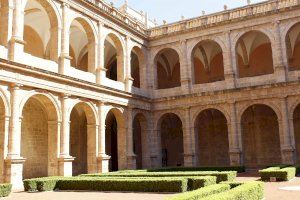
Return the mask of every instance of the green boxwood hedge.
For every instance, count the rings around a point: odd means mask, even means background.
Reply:
[[[275,177],[277,181],[286,181],[290,180],[295,177],[296,173],[296,168],[294,167],[287,167],[280,169],[280,167],[270,167],[259,171],[260,176],[262,181],[270,181],[271,176],[272,177]]]
[[[130,191],[153,192],[183,192],[185,191],[199,189],[199,188],[211,185],[216,184],[216,176],[202,176],[200,177],[144,177],[140,178],[134,177],[123,177],[119,178],[115,177],[72,177],[68,178],[64,177],[48,177],[44,178],[28,179],[23,181],[25,191],[41,191],[64,190],[86,190],[109,191]]]
[[[188,177],[197,176],[216,176],[217,180],[217,183],[224,181],[232,181],[236,178],[237,172],[235,171],[224,171],[220,172],[214,171],[200,171],[198,172],[148,172],[128,173],[114,173],[94,174],[89,174],[81,175],[81,177],[179,177],[186,176],[184,177],[190,176]]]
[[[0,197],[5,197],[9,196],[9,195],[11,192],[12,184],[7,184],[9,183],[5,184],[0,184]]]
[[[147,172],[187,172],[206,171],[237,171],[238,173],[245,172],[245,167],[243,166],[227,166],[223,167],[169,167],[153,169],[134,170],[122,170],[114,173],[130,173]]]
[[[216,194],[211,195],[204,198],[201,198],[201,200],[262,200],[264,196],[263,182],[248,182],[234,188],[230,190]]]
[[[230,185],[226,184],[216,184],[214,185],[213,185],[202,188],[192,191],[183,193],[167,199],[168,200],[195,200],[199,199],[215,194],[230,190]]]

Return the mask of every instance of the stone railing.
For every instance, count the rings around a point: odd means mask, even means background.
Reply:
[[[230,10],[226,10],[221,12],[208,15],[202,16],[165,25],[153,28],[148,30],[148,35],[151,37],[155,37],[164,35],[176,32],[183,31],[199,27],[202,27],[228,21],[242,18],[244,17],[257,15],[280,10],[300,5],[300,0],[270,0],[264,2]]]
[[[106,1],[100,0],[81,0],[87,2],[88,2],[98,7],[101,11],[110,16],[111,16],[116,19],[125,23],[129,26],[140,32],[144,34],[147,34],[147,29],[145,23],[143,23],[123,13],[112,5],[105,2]]]

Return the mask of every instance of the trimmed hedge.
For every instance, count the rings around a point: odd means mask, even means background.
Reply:
[[[228,191],[223,192],[216,194],[214,194],[204,198],[201,198],[201,200],[262,200],[264,196],[263,182],[248,182],[234,188]]]
[[[168,200],[195,200],[209,196],[215,194],[223,192],[230,190],[230,185],[226,184],[217,184],[213,185],[198,189],[190,192],[186,192],[175,196],[175,197],[168,198]]]
[[[236,178],[237,172],[235,171],[225,171],[221,172],[211,171],[201,171],[199,172],[149,172],[129,173],[114,173],[94,174],[89,174],[81,175],[81,177],[179,177],[186,176],[184,177],[201,176],[216,176],[217,180],[217,183],[224,181],[232,181]]]
[[[9,195],[11,192],[12,184],[7,184],[9,183],[5,184],[0,184],[0,197],[5,197],[9,196]]]
[[[165,177],[159,178],[157,177],[153,178],[145,177],[141,178],[129,177],[130,178],[124,177],[119,178],[115,177],[111,178],[107,177],[102,177],[98,178],[92,177],[72,177],[68,178],[64,177],[49,177],[44,178],[28,179],[23,181],[25,191],[41,191],[64,190],[85,190],[108,191],[130,191],[153,192],[183,192],[185,191],[199,189],[199,188],[211,185],[216,184],[216,177],[212,176],[204,176],[202,177]]]
[[[280,169],[280,167],[270,167],[259,171],[260,176],[262,181],[270,181],[271,176],[272,177],[275,177],[277,181],[288,181],[295,177],[296,173],[296,168],[294,167],[287,167]]]
[[[187,172],[206,171],[236,171],[239,173],[245,172],[245,167],[243,166],[229,166],[227,167],[169,167],[153,169],[135,170],[123,170],[113,173],[130,173],[147,172]]]

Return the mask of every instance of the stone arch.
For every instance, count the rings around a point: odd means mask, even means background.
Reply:
[[[72,174],[76,175],[88,173],[95,173],[97,170],[97,163],[95,159],[97,155],[97,144],[96,146],[97,140],[97,113],[92,103],[88,102],[84,102],[80,101],[75,104],[72,108],[70,115],[70,155],[75,157],[72,166]]]
[[[124,50],[124,46],[122,38],[116,33],[110,31],[105,37],[104,44],[104,65],[106,70],[106,77],[110,79],[115,81],[124,82],[125,75],[124,58],[125,60]]]
[[[52,99],[48,95],[39,93],[32,93],[28,95],[21,101],[20,112],[22,112],[21,139],[21,156],[26,159],[23,165],[23,178],[33,178],[40,177],[58,175],[58,164],[57,155],[59,154],[57,146],[58,146],[59,114],[57,111],[57,106]],[[37,148],[40,151],[36,151]]]
[[[219,44],[213,40],[203,40],[199,42],[198,42],[193,49],[191,58],[192,58],[193,75],[192,79],[194,84],[208,83],[225,80],[224,73],[224,69],[223,52],[222,48]]]
[[[183,129],[183,123],[178,115],[175,114],[171,112],[170,113],[166,113],[162,115],[159,119],[157,123],[159,139],[159,148],[161,148],[161,151],[159,150],[162,159],[162,163],[161,163],[163,167],[179,166],[183,166],[184,164],[184,158]]]
[[[251,168],[262,167],[275,164],[279,164],[282,162],[281,158],[280,137],[280,133],[279,120],[277,115],[275,111],[270,106],[263,104],[254,104],[244,109],[241,119],[241,127],[243,150],[244,165]]]
[[[150,167],[149,164],[149,150],[148,143],[149,145],[148,136],[148,122],[145,115],[142,113],[138,113],[134,116],[132,124],[133,123],[132,128],[133,126],[133,151],[136,156],[136,168],[139,169]]]
[[[137,46],[134,46],[131,50],[131,76],[133,79],[133,86],[137,88],[140,88],[146,84],[142,83],[141,84],[141,80],[145,81],[146,76],[144,76],[144,75],[146,71],[146,65],[145,56],[141,48]],[[145,88],[144,86],[143,88]]]
[[[203,166],[227,166],[230,164],[229,151],[229,146],[228,125],[227,127],[228,122],[225,115],[220,110],[216,109],[203,109],[198,115],[195,121],[195,132],[196,150],[198,165]],[[214,147],[218,146],[218,148]]]
[[[178,51],[177,51],[173,48],[162,48],[156,55],[154,59],[155,73],[156,80],[155,81],[156,89],[166,89],[170,88],[179,87],[181,86],[180,65],[180,55]]]
[[[110,156],[109,169],[109,171],[115,171],[123,169],[126,169],[127,165],[126,133],[126,127],[125,123],[124,112],[120,109],[112,107],[110,107],[107,111],[106,115],[105,126],[106,126],[105,133],[105,143],[106,148],[105,150],[106,154]]]
[[[253,30],[244,33],[240,36],[236,43],[235,48],[236,58],[236,62],[238,73],[240,78],[246,77],[250,77],[269,74],[274,74],[273,57],[272,48],[271,44],[271,40],[269,36],[261,31]]]
[[[300,26],[300,22],[298,22],[289,27],[289,28],[285,36],[286,55],[288,63],[288,69],[291,71],[300,69]]]
[[[34,56],[55,61],[58,62],[58,47],[59,43],[58,38],[58,33],[61,21],[59,14],[55,5],[53,1],[33,0],[27,0],[24,5],[24,10],[25,14],[24,21],[24,41],[26,42],[24,47],[24,51]],[[39,36],[40,40],[36,40],[36,35],[33,39],[34,34]],[[34,50],[38,47],[39,50]]]
[[[88,72],[95,73],[96,69],[96,49],[97,33],[91,21],[87,18],[82,16],[76,15],[70,21],[70,31],[69,42],[70,40],[69,49],[69,55],[73,54],[76,58],[72,58],[71,62],[74,67],[82,71]],[[70,52],[72,48],[73,52]]]

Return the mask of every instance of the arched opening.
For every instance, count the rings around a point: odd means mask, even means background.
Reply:
[[[147,123],[146,119],[143,114],[140,114],[136,115],[133,121],[133,150],[136,156],[136,168],[139,169],[145,168],[149,166],[147,162],[149,161],[147,160],[148,154],[148,144],[147,127]]]
[[[296,153],[296,163],[299,164],[300,164],[300,105],[298,105],[295,109],[293,115],[294,134],[295,141]]]
[[[111,33],[109,34],[108,34],[105,40],[104,47],[104,64],[106,71],[106,77],[112,80],[117,81],[123,82],[124,80],[124,59],[122,43],[121,42],[117,36]]]
[[[196,45],[193,51],[192,55],[194,67],[194,75],[193,79],[195,84],[200,84],[221,81],[225,80],[224,74],[223,53],[221,48],[219,44],[213,41],[209,40],[205,40]]]
[[[270,39],[264,33],[257,31],[251,31],[244,34],[238,41],[236,45],[236,56],[239,78],[256,76],[270,74],[274,73],[273,63],[272,50]]]
[[[71,58],[71,66],[79,70],[87,72],[95,73],[95,64],[96,66],[95,59],[95,36],[91,26],[90,25],[87,21],[81,18],[77,18],[72,21],[70,28],[70,39],[69,54]]]
[[[57,113],[55,108],[52,102],[46,97],[42,95],[34,95],[28,99],[24,106],[22,111],[21,140],[21,156],[26,159],[23,165],[23,178],[25,179],[29,178],[44,177],[57,174],[56,168],[57,166],[57,122]]]
[[[107,155],[111,157],[109,163],[109,171],[116,171],[124,169],[127,167],[126,140],[126,131],[124,121],[122,114],[119,110],[115,109],[111,109],[108,113],[106,117],[105,126],[106,127],[105,132],[105,149],[106,155]]]
[[[300,23],[297,23],[289,30],[286,36],[286,45],[288,64],[289,70],[291,71],[300,69]]]
[[[96,172],[96,163],[95,159],[96,155],[96,122],[95,115],[91,108],[88,104],[84,103],[77,103],[72,110],[70,116],[70,155],[75,158],[72,164],[72,173],[74,176],[76,175],[89,173]]]
[[[201,112],[197,117],[195,122],[196,144],[196,151],[198,155],[198,165],[203,166],[228,166],[230,163],[229,154],[229,150],[228,131],[227,122],[226,118],[223,113],[218,110],[214,109],[208,109]]]
[[[53,60],[54,61],[58,61],[58,49],[57,51],[58,43],[58,25],[57,18],[55,12],[51,6],[47,1],[37,0],[28,0],[28,1],[25,7],[24,26],[24,33],[23,37],[25,42],[24,48],[24,52],[32,55],[33,56],[45,59]]]
[[[183,144],[183,136],[182,123],[179,117],[176,115],[172,113],[168,113],[168,114],[163,115],[159,121],[159,122],[158,126],[160,130],[161,144],[162,162],[162,166],[165,167],[183,166],[184,164],[184,158],[183,153],[184,155]]]
[[[131,76],[133,79],[133,86],[137,88],[140,88],[141,86],[140,79],[141,81],[141,68],[143,60],[143,53],[142,53],[140,48],[136,47],[134,47],[131,52]]]
[[[6,114],[5,110],[5,106],[2,98],[0,96],[0,181],[3,182],[4,182],[4,175],[3,177],[4,171],[4,164],[5,148],[8,148],[5,145],[5,118]]]
[[[178,53],[173,49],[164,49],[158,53],[155,59],[155,62],[157,70],[156,72],[157,74],[157,89],[164,89],[177,87],[181,86],[180,69],[180,61]]]
[[[5,46],[7,45],[8,39],[8,27],[9,19],[8,21],[9,9],[10,9],[9,6],[8,0],[0,0],[0,45]]]
[[[269,165],[280,164],[281,162],[280,138],[279,133],[279,128],[278,119],[276,113],[269,107],[265,105],[252,105],[244,111],[241,119],[242,131],[242,135],[244,158],[244,165],[249,168],[264,167]]]

